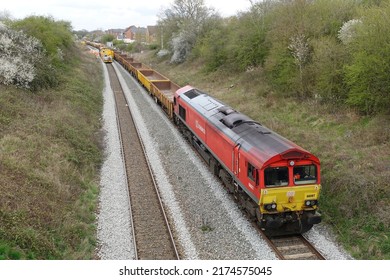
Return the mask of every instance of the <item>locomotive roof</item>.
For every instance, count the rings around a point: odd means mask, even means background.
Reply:
[[[310,156],[318,162],[318,159],[305,150],[294,143],[241,113],[224,104],[220,101],[195,88],[190,87],[186,87],[186,91],[180,92],[180,97],[186,100],[198,113],[202,115],[219,130],[234,142],[241,145],[241,149],[252,152],[260,163],[264,164],[274,158],[279,156],[284,159],[297,157],[306,158]]]

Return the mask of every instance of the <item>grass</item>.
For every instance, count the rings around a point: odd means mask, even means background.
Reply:
[[[136,59],[148,64],[180,85],[190,84],[212,95],[315,154],[320,158],[322,166],[322,183],[323,189],[320,201],[320,207],[324,222],[331,225],[344,247],[357,259],[390,259],[390,116],[378,116],[372,117],[360,116],[351,109],[322,103],[318,100],[300,100],[289,98],[275,92],[267,82],[261,69],[239,74],[222,71],[205,74],[202,70],[202,66],[197,60],[178,65],[172,65],[148,53],[136,56]]]
[[[102,106],[102,75],[95,58],[88,56],[83,50],[75,48],[72,60],[63,73],[61,85],[57,88],[34,93],[13,87],[0,85],[0,255],[0,259],[95,259],[96,237],[95,214],[97,205],[99,170],[102,158],[98,133],[101,125],[100,121]]]

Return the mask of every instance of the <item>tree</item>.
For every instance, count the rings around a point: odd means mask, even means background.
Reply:
[[[111,34],[106,34],[102,36],[101,41],[102,43],[106,44],[108,42],[112,42],[115,38],[115,36]]]
[[[21,31],[20,32],[10,29],[0,22],[0,54],[1,52],[0,61],[0,83],[7,85],[14,84],[21,87],[28,88],[30,87],[31,83],[37,75],[37,65],[44,55],[44,50],[40,41],[33,37],[27,35]]]
[[[76,31],[74,31],[72,32],[76,35],[77,35],[78,38],[81,39],[88,36],[89,32],[88,30],[84,29]]]
[[[279,91],[285,95],[296,95],[301,97],[310,95],[308,90],[312,74],[307,67],[311,58],[312,53],[312,49],[310,45],[310,37],[312,36],[309,12],[312,7],[312,0],[296,0],[286,1],[279,1],[272,10],[269,15],[270,27],[267,37],[270,43],[270,51],[264,64],[267,75],[270,81]]]
[[[374,6],[368,9],[363,9],[360,11],[361,17],[361,23],[356,26],[356,35],[348,42],[347,47],[352,58],[350,63],[345,67],[346,77],[346,82],[349,86],[348,103],[356,107],[364,113],[370,114],[382,111],[390,112],[390,80],[389,76],[390,70],[390,3],[385,3],[378,7]]]
[[[268,16],[273,7],[272,1],[264,1],[253,5],[250,11],[241,14],[237,16],[237,20],[231,20],[229,26],[229,51],[230,57],[229,61],[231,67],[244,71],[251,67],[263,66],[264,63],[269,51],[269,43],[266,39],[269,29]]]
[[[9,58],[2,56],[4,63],[9,63],[9,59],[15,59],[15,62],[18,62],[17,57],[22,57],[27,63],[22,67],[27,67],[27,65],[33,65],[34,73],[34,77],[29,76],[27,84],[23,83],[25,87],[29,86],[33,90],[37,90],[41,88],[46,88],[53,87],[59,84],[61,76],[61,72],[67,62],[67,58],[71,58],[74,37],[71,31],[71,26],[69,22],[63,21],[56,21],[51,17],[35,16],[31,16],[24,19],[9,22],[9,29],[16,34],[25,34],[26,38],[33,38],[27,40],[36,40],[40,44],[27,44],[28,50],[26,51],[19,47],[13,47],[12,53]],[[13,36],[10,40],[11,44],[19,45],[18,36]],[[2,47],[5,48],[7,44],[3,44]],[[31,69],[30,73],[33,73]],[[32,62],[29,57],[33,60]],[[32,58],[39,57],[35,59]]]
[[[159,16],[159,23],[160,29],[164,30],[164,34],[168,33],[170,45],[173,52],[171,60],[172,62],[181,63],[186,59],[194,47],[199,36],[204,29],[206,23],[214,10],[206,7],[203,0],[175,0],[171,7],[163,11]]]
[[[40,40],[46,52],[52,63],[58,66],[62,64],[64,52],[72,46],[74,38],[72,32],[72,28],[70,22],[62,21],[55,21],[53,17],[35,16],[31,16],[26,18],[12,23],[11,27],[17,30],[22,30],[26,33]]]
[[[338,37],[343,44],[347,45],[352,42],[355,38],[357,34],[357,28],[361,23],[362,25],[362,21],[358,19],[353,19],[344,23],[342,27],[340,29],[338,33]]]
[[[324,102],[330,103],[334,105],[338,104],[339,105],[344,104],[347,97],[348,90],[344,78],[344,66],[349,60],[349,56],[344,45],[339,42],[334,36],[323,36],[312,40],[312,44],[314,51],[310,67],[314,76],[313,87],[312,89],[315,97]]]
[[[269,0],[264,2],[252,3],[252,7],[248,12],[244,12],[232,17],[226,18],[215,17],[207,22],[207,27],[198,41],[196,48],[197,55],[202,58],[206,66],[206,71],[214,71],[219,68],[223,68],[231,70],[244,71],[263,65],[269,50],[269,45],[266,39],[267,33],[269,29],[269,24],[267,16],[272,9],[273,5],[272,1]]]
[[[227,51],[229,28],[230,24],[224,24],[224,21],[221,19],[217,19],[214,23],[212,28],[209,28],[197,42],[196,46],[194,50],[194,55],[202,60],[205,66],[204,68],[207,72],[211,72],[216,70],[220,67],[226,64],[229,57]]]

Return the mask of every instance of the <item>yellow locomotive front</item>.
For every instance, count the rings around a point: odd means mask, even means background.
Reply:
[[[260,195],[258,213],[258,219],[262,228],[269,235],[282,235],[306,232],[311,229],[313,225],[321,222],[321,217],[317,212],[321,187],[320,182],[320,163],[310,158],[302,160],[303,159],[296,160],[290,159],[275,163],[268,166],[263,170],[263,178],[262,187]]]
[[[114,57],[114,53],[113,50],[112,50],[108,48],[102,48],[101,47],[100,52],[101,60],[102,58],[103,62],[108,63],[112,63]]]

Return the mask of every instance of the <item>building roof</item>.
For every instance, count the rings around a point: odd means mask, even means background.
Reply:
[[[158,29],[158,27],[156,26],[147,26],[147,30],[149,34],[149,35],[153,35],[157,33]]]

